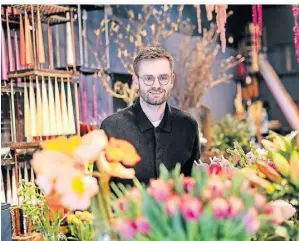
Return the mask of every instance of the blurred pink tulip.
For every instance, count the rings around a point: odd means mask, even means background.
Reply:
[[[246,232],[247,232],[251,234],[257,233],[256,232],[259,228],[261,223],[260,219],[259,219],[257,210],[254,208],[250,208],[244,216],[242,220],[242,222],[245,228]]]
[[[138,232],[142,233],[140,234],[145,234],[149,232],[150,230],[150,225],[147,220],[144,216],[139,216],[135,221],[137,228]]]
[[[181,211],[182,214],[185,219],[190,220],[198,220],[202,212],[203,206],[199,199],[193,197],[188,194],[184,194],[182,198]]]
[[[216,219],[220,219],[228,217],[230,213],[230,208],[229,204],[225,199],[221,198],[217,198],[211,201],[211,206],[212,212],[214,216]]]

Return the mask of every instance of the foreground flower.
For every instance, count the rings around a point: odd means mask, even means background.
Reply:
[[[76,135],[77,136],[72,136],[69,138],[68,138],[64,136],[60,136],[54,139],[50,140],[43,141],[41,144],[42,149],[45,150],[57,151],[65,154],[72,158],[73,154],[73,151],[79,146],[81,141],[81,137]]]
[[[140,201],[142,200],[142,196],[140,190],[135,187],[133,187],[126,192],[126,197],[131,200],[136,201]]]
[[[61,176],[57,178],[55,185],[56,192],[61,195],[61,203],[67,207],[73,210],[85,210],[89,207],[90,203],[90,199],[97,193],[99,189],[97,184],[97,180],[93,177],[81,175],[83,174],[79,172],[74,170],[66,176]]]
[[[259,193],[255,193],[254,196],[254,204],[255,208],[257,208],[259,210],[263,209],[264,206],[266,202],[266,197]]]
[[[114,204],[116,209],[120,210],[121,211],[126,211],[128,207],[128,203],[129,199],[125,196],[121,196],[123,197],[118,198],[115,202]]]
[[[198,199],[191,196],[187,194],[184,194],[182,198],[181,211],[181,212],[183,216],[186,220],[198,220],[202,212],[203,206],[201,202]]]
[[[174,195],[167,199],[167,201],[165,203],[165,207],[166,213],[170,216],[172,216],[174,213],[179,211],[180,209],[181,202],[181,198],[178,196]]]
[[[193,188],[195,184],[195,181],[193,177],[186,177],[182,175],[181,177],[181,181],[183,185],[183,187],[186,192],[190,192]]]
[[[137,226],[134,220],[129,219],[125,218],[119,218],[117,219],[116,219],[113,225],[113,226],[123,237],[128,238],[133,238],[136,234],[137,230]]]
[[[142,233],[140,234],[145,234],[149,232],[150,230],[150,226],[147,220],[144,216],[139,216],[135,221],[137,228],[138,232]]]
[[[265,205],[264,209],[264,213],[271,218],[271,222],[275,224],[281,224],[284,220],[281,208],[277,207],[271,203],[269,203]]]
[[[296,209],[289,203],[283,200],[275,200],[270,203],[273,206],[271,207],[279,208],[281,210],[282,216],[285,219],[283,220],[288,220],[292,217],[293,217],[296,212]]]
[[[212,199],[211,206],[212,212],[215,218],[218,219],[225,218],[229,216],[230,212],[230,207],[228,203],[225,199],[221,198],[217,198],[213,200]]]
[[[277,182],[281,180],[281,177],[279,173],[273,168],[268,164],[262,161],[259,161],[256,163],[259,170],[260,171],[265,175],[272,181]]]
[[[105,149],[106,153],[106,157],[108,161],[113,162],[120,162],[124,164],[126,166],[135,166],[141,159],[133,145],[127,141],[123,140],[121,140],[111,137]]]
[[[54,184],[52,180],[46,176],[41,175],[37,175],[36,180],[35,178],[35,183],[42,189],[45,195],[49,195],[53,190],[53,184]]]
[[[37,152],[33,155],[31,162],[31,163],[33,170],[39,175],[45,176],[51,180],[53,180],[57,177],[63,175],[68,172],[68,169],[72,167],[74,164],[74,159],[71,158],[65,154],[57,151],[51,150],[45,150]]]
[[[250,208],[243,217],[242,222],[245,228],[246,232],[251,233],[249,234],[254,234],[259,228],[261,224],[261,222],[258,216],[258,213],[256,209],[254,208]]]
[[[228,199],[229,207],[229,215],[230,217],[234,217],[236,216],[243,210],[244,204],[242,199],[238,197],[232,196],[231,195]]]
[[[152,179],[150,180],[150,184],[148,188],[148,191],[151,196],[158,201],[166,201],[170,196],[172,193],[172,191],[173,183],[168,181],[168,182],[163,180],[157,179],[158,180]]]
[[[128,168],[124,167],[121,163],[117,162],[108,162],[105,156],[105,152],[103,151],[102,151],[97,161],[97,166],[99,170],[101,170],[102,173],[106,173],[108,176],[112,176],[121,178],[126,179],[130,179],[134,178],[135,174],[135,170],[132,168]]]
[[[107,144],[108,143],[108,139],[104,131],[102,130],[95,130],[91,132],[90,132],[81,138],[80,145],[75,148],[73,152],[73,154],[77,162],[84,164],[84,163],[93,162],[96,160],[101,152]]]

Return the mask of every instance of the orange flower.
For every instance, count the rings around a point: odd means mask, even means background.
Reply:
[[[97,166],[101,173],[102,171],[110,176],[111,176],[128,179],[130,179],[134,178],[135,174],[135,172],[133,168],[125,168],[122,164],[115,162],[108,162],[105,156],[105,152],[101,152],[100,156],[97,161]]]
[[[125,140],[118,139],[111,137],[105,149],[106,151],[106,157],[109,162],[120,162],[127,166],[134,166],[139,162],[141,158],[138,154],[135,148],[132,144]]]
[[[259,170],[268,178],[272,181],[277,182],[275,181],[280,181],[281,179],[281,177],[279,173],[275,171],[275,169],[270,166],[266,163],[261,161],[257,161],[257,163],[256,163]]]

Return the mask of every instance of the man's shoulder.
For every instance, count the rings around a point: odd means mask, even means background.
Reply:
[[[125,121],[130,119],[134,117],[134,112],[132,110],[132,106],[129,106],[117,112],[116,112],[109,116],[105,118],[102,122],[102,126],[113,125],[116,123],[120,123],[120,122],[124,123]]]
[[[174,118],[180,122],[183,122],[185,124],[190,124],[197,127],[198,124],[196,120],[191,114],[187,112],[170,105],[171,110],[173,114]]]

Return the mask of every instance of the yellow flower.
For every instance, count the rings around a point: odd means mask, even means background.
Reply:
[[[80,145],[81,141],[81,137],[79,136],[72,136],[69,138],[68,138],[64,136],[59,136],[61,137],[55,138],[57,139],[47,140],[41,143],[43,150],[49,150],[62,152],[68,155],[69,156],[73,156],[73,152],[75,148],[76,148]]]

